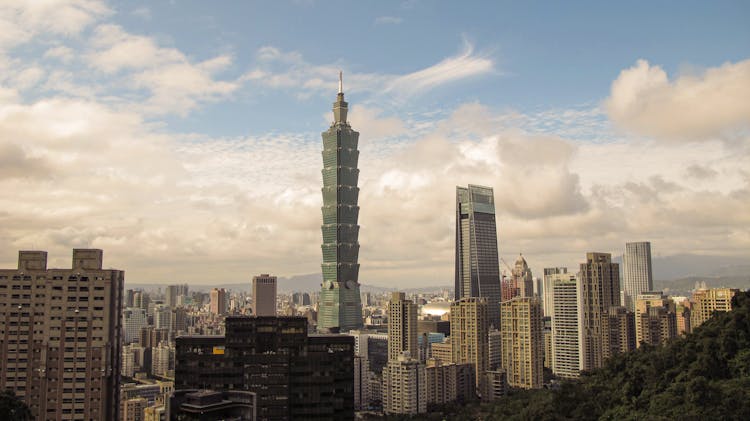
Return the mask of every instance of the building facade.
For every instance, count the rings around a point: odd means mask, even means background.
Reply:
[[[701,289],[694,292],[691,301],[692,305],[691,310],[691,329],[695,329],[711,317],[714,312],[718,311],[727,312],[732,310],[732,299],[739,291],[738,289],[724,288],[715,288],[713,289]]]
[[[257,397],[257,416],[259,420],[320,419],[352,419],[354,415],[354,337],[346,335],[307,335],[307,320],[303,317],[251,317],[231,316],[226,318],[226,336],[180,336],[176,341],[175,390],[194,389],[208,389],[216,391],[235,390],[254,392]]]
[[[501,303],[502,367],[506,372],[507,382],[510,386],[527,389],[535,389],[543,387],[543,342],[541,302],[538,298],[518,297]]]
[[[479,395],[483,389],[484,374],[487,370],[489,362],[488,341],[489,325],[487,312],[488,302],[483,298],[472,297],[461,299],[452,303],[450,312],[451,316],[451,332],[450,341],[452,348],[452,361],[458,364],[471,364],[474,369],[475,389]]]
[[[385,414],[419,414],[427,412],[427,385],[425,375],[425,365],[407,355],[403,355],[394,360],[390,360],[383,371],[383,386],[382,390],[383,408]]]
[[[360,246],[358,240],[359,232],[358,217],[359,213],[358,198],[359,193],[358,182],[358,143],[359,133],[353,130],[347,121],[348,103],[344,101],[343,87],[340,80],[339,92],[333,107],[334,121],[328,130],[322,133],[323,145],[323,185],[322,189],[323,201],[322,213],[323,217],[322,232],[322,271],[323,279],[319,300],[318,331],[334,333],[345,332],[362,327],[362,308],[358,278],[359,270],[358,256]]]
[[[615,355],[632,351],[636,348],[635,320],[633,313],[623,306],[612,306],[607,311],[602,320],[602,356],[603,360],[608,359]]]
[[[277,277],[266,274],[261,274],[261,275],[253,277],[252,282],[253,306],[253,315],[258,316],[276,316],[277,286]]]
[[[632,242],[626,244],[626,249],[623,258],[623,297],[626,301],[621,304],[627,307],[629,311],[635,312],[635,301],[638,295],[647,291],[653,291],[653,276],[652,271],[651,248],[650,242]]]
[[[579,303],[578,282],[575,275],[564,273],[554,273],[544,277],[549,280],[545,287],[545,295],[548,291],[550,295],[549,301],[544,304],[550,306],[549,313],[551,317],[552,329],[552,370],[555,375],[565,378],[577,378],[580,372],[579,349],[579,326],[578,313]]]
[[[0,389],[12,389],[30,408],[34,419],[43,420],[105,419],[118,420],[120,412],[119,396],[121,353],[122,312],[124,271],[102,268],[103,252],[97,249],[74,249],[72,269],[47,269],[47,252],[41,251],[20,251],[17,269],[0,269],[0,356]]]
[[[419,358],[419,352],[417,346],[417,305],[410,300],[405,300],[405,294],[400,292],[394,292],[388,306],[388,360],[395,360],[402,356],[406,351],[413,358]]]
[[[470,185],[466,187],[456,187],[456,234],[455,257],[455,300],[473,297],[481,297],[486,300],[488,311],[487,318],[490,326],[499,327],[500,323],[501,280],[499,270],[498,245],[495,212],[494,194],[492,188]]]
[[[579,322],[580,366],[582,371],[601,367],[603,363],[602,321],[611,306],[620,306],[619,265],[612,262],[610,253],[603,253],[592,252],[587,254],[587,261],[580,264],[579,295]]]
[[[221,288],[213,288],[210,293],[210,312],[217,315],[226,315],[227,311],[227,294],[225,289]]]

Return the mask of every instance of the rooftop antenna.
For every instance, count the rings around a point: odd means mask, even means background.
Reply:
[[[339,71],[339,86],[338,93],[341,94],[343,93],[343,78],[342,71]]]

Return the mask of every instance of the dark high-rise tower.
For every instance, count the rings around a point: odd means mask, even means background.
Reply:
[[[322,266],[323,281],[319,302],[318,331],[345,332],[362,326],[362,313],[358,279],[359,266],[358,261],[359,244],[358,205],[358,139],[359,133],[353,130],[346,120],[349,105],[345,102],[340,73],[338,98],[333,105],[334,121],[329,129],[322,133],[323,145],[323,184],[322,193],[323,197],[322,252],[323,257]]]
[[[487,299],[488,317],[488,324],[500,327],[500,312],[501,290],[499,271],[498,248],[493,189],[469,184],[468,188],[457,187],[456,194],[456,221],[455,296],[456,300],[469,297],[483,297]]]

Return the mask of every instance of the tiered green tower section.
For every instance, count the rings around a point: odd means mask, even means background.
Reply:
[[[342,333],[362,327],[362,313],[358,275],[359,270],[358,255],[359,251],[358,198],[358,141],[359,133],[353,130],[346,120],[348,108],[340,84],[337,100],[333,105],[334,121],[329,129],[322,133],[323,145],[322,157],[324,166],[322,172],[323,180],[322,235],[323,239],[322,250],[322,271],[323,279],[319,301],[318,332]]]

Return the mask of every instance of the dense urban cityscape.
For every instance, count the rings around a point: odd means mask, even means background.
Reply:
[[[640,58],[612,81],[609,98],[587,108],[521,113],[488,109],[484,89],[418,100],[436,87],[472,77],[516,77],[500,68],[495,53],[476,53],[472,36],[497,31],[494,17],[472,26],[485,7],[500,15],[496,4],[469,11],[416,1],[400,2],[352,26],[346,22],[364,9],[338,16],[336,34],[314,39],[348,47],[345,27],[374,33],[388,26],[405,46],[424,31],[460,33],[465,50],[430,67],[404,74],[368,73],[334,54],[327,65],[311,65],[299,53],[259,43],[254,66],[231,80],[222,78],[237,53],[230,48],[202,61],[178,48],[179,41],[130,33],[114,19],[137,28],[188,24],[189,44],[237,16],[207,16],[202,4],[179,5],[201,19],[170,19],[175,3],[137,7],[97,0],[61,0],[53,6],[22,1],[0,4],[0,70],[15,76],[0,77],[0,185],[7,193],[0,206],[0,420],[81,421],[451,420],[746,419],[750,416],[750,130],[750,66],[745,45],[669,81],[663,69]],[[322,129],[292,113],[297,107],[321,115],[333,98],[328,128],[311,145],[284,131]],[[246,83],[258,91],[237,101],[259,115],[244,119],[228,109],[201,109],[205,104],[229,100]],[[301,28],[332,15],[330,5],[293,1]],[[264,33],[279,21],[276,4],[242,9]],[[258,127],[273,126],[264,137],[237,139],[232,131],[250,121]],[[201,48],[210,50],[245,36],[224,30]],[[205,120],[227,131],[212,141],[200,134]],[[433,16],[405,37],[405,17]],[[294,104],[262,89],[294,91]],[[54,60],[67,68],[54,75],[44,67]],[[738,16],[750,17],[748,6],[731,3]],[[182,127],[179,141],[170,141],[170,125]],[[614,124],[629,135],[607,140]],[[451,15],[476,33],[443,21]],[[218,210],[229,203],[239,213],[230,217]],[[670,269],[657,273],[658,263],[672,258]],[[697,13],[680,17],[686,22],[704,18]],[[290,40],[306,45],[306,36],[295,34]],[[77,151],[64,149],[67,141],[79,143]],[[166,144],[182,157],[173,161]],[[79,60],[90,66],[76,73]],[[7,263],[12,249],[18,264]]]
[[[539,389],[601,367],[613,356],[634,351],[638,346],[666,344],[700,326],[716,312],[729,312],[738,289],[696,287],[691,297],[670,296],[654,289],[650,241],[625,243],[622,272],[610,253],[590,252],[576,270],[565,267],[544,268],[544,274],[535,278],[522,254],[511,267],[499,257],[493,188],[480,186],[456,187],[455,287],[430,294],[397,292],[376,294],[360,291],[358,255],[358,133],[349,126],[341,72],[332,126],[323,134],[322,281],[319,293],[278,294],[276,276],[261,274],[253,277],[251,294],[214,288],[209,292],[191,291],[189,284],[170,285],[156,291],[125,289],[124,270],[104,270],[102,249],[73,249],[71,269],[48,269],[45,251],[19,251],[18,268],[0,270],[4,315],[0,385],[25,401],[35,419],[216,420],[353,419],[356,415],[424,414],[447,403],[500,400],[510,388]]]

